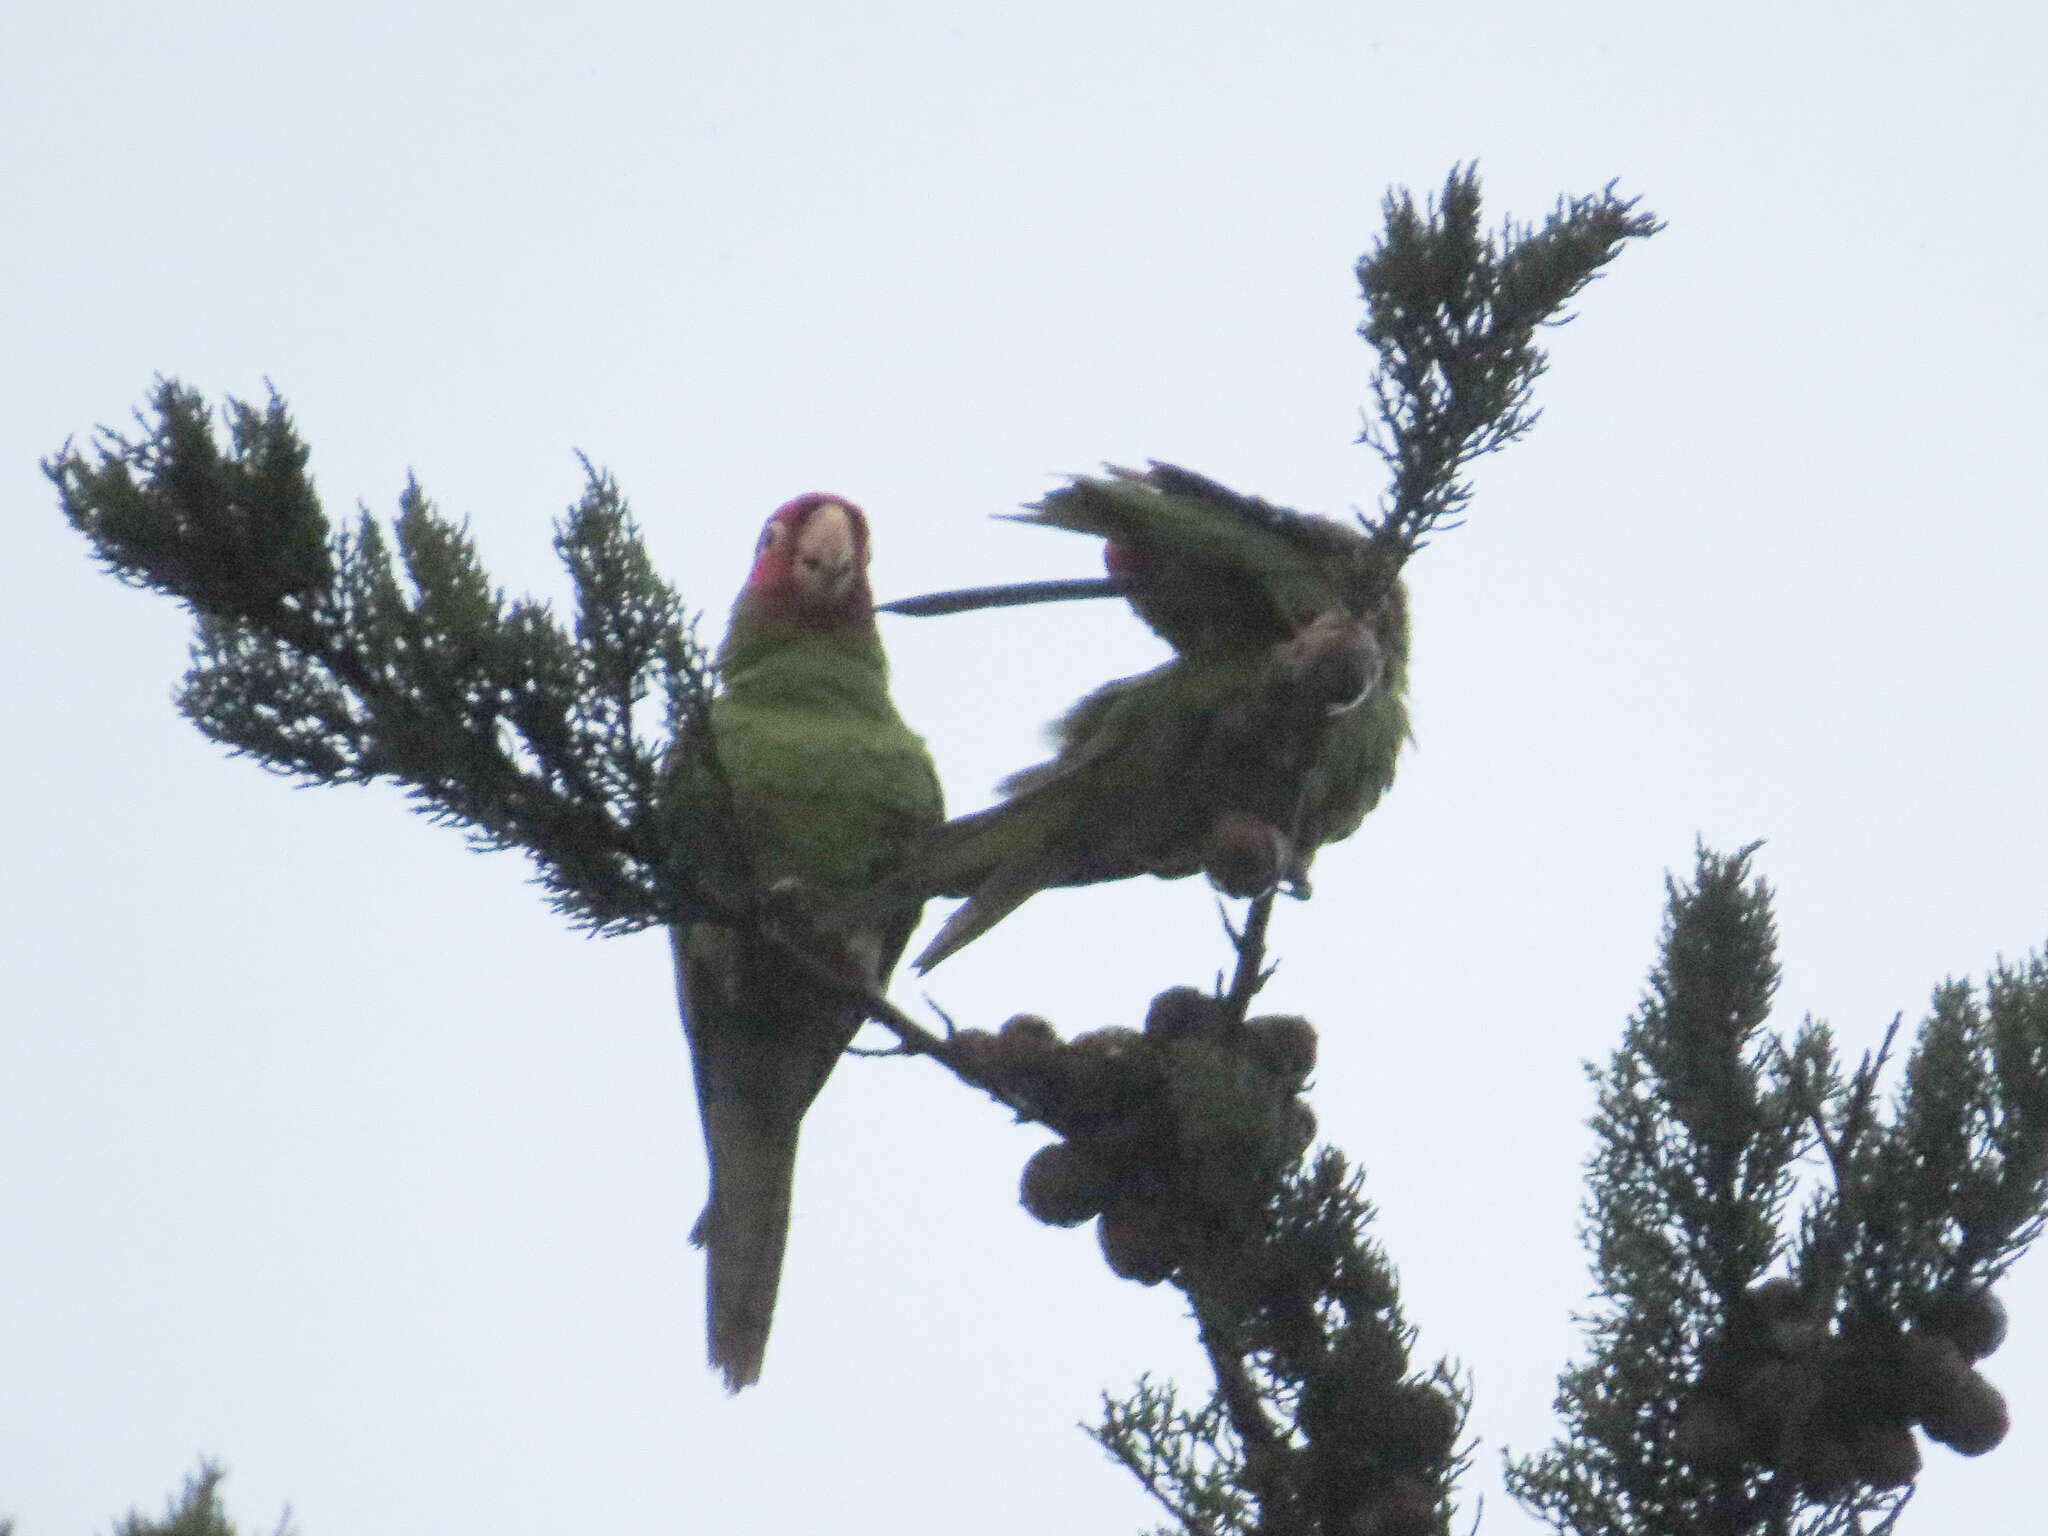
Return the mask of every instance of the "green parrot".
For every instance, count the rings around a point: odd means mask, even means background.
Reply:
[[[889,872],[918,837],[943,820],[941,790],[928,751],[893,708],[867,576],[870,532],[861,510],[840,498],[811,493],[786,503],[768,519],[716,662],[722,688],[709,710],[716,759],[730,793],[750,889],[798,917],[842,903]],[[734,1392],[759,1379],[786,1243],[800,1122],[863,1019],[827,988],[792,973],[786,955],[756,931],[697,922],[671,930],[678,987],[710,1166],[710,1194],[691,1239],[706,1250],[708,1358]],[[886,902],[821,942],[823,957],[883,986],[918,920],[921,899]]]
[[[886,910],[908,898],[942,894],[967,898],[915,963],[928,971],[1043,889],[1151,874],[1171,879],[1203,870],[1226,894],[1253,897],[1281,885],[1302,896],[1316,849],[1352,834],[1392,782],[1397,757],[1409,733],[1405,699],[1408,638],[1405,596],[1398,573],[1407,548],[1341,523],[1240,495],[1188,470],[1156,463],[1144,472],[1112,469],[1107,478],[1077,478],[1031,507],[1020,520],[1104,537],[1107,570],[1135,610],[1177,653],[1151,672],[1110,683],[1079,701],[1053,727],[1056,755],[1003,781],[1004,802],[936,829],[851,911]]]

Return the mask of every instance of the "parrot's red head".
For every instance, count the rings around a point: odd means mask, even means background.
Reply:
[[[873,604],[867,578],[870,533],[862,510],[844,498],[810,492],[789,501],[772,514],[763,527],[743,598],[752,608],[807,627],[826,628],[871,616]]]

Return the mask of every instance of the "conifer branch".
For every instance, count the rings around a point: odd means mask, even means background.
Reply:
[[[1436,528],[1456,526],[1471,498],[1463,471],[1471,461],[1516,441],[1534,426],[1539,413],[1529,407],[1534,383],[1548,368],[1547,354],[1534,341],[1540,327],[1565,323],[1559,313],[1631,239],[1646,238],[1664,227],[1633,200],[1615,197],[1613,182],[1596,195],[1562,199],[1538,230],[1509,221],[1496,236],[1482,232],[1477,166],[1453,167],[1439,195],[1420,210],[1407,189],[1390,190],[1384,202],[1385,232],[1355,269],[1368,312],[1359,332],[1379,356],[1370,386],[1375,405],[1358,438],[1386,463],[1393,480],[1374,517],[1364,520],[1375,537],[1407,556]]]
[[[507,602],[490,587],[465,528],[440,518],[416,483],[407,483],[392,538],[365,512],[351,529],[330,529],[306,471],[308,452],[275,394],[263,409],[230,400],[224,452],[203,399],[174,382],[160,380],[136,437],[103,430],[91,455],[68,444],[44,466],[70,519],[117,577],[180,598],[194,613],[198,632],[180,706],[205,734],[276,772],[320,783],[398,781],[429,817],[464,827],[480,846],[528,851],[552,902],[578,924],[618,933],[708,910],[704,886],[729,878],[730,831],[699,794],[685,792],[668,757],[674,730],[699,714],[708,689],[708,667],[675,594],[654,573],[617,486],[586,462],[586,493],[559,526],[556,546],[574,582],[577,613],[573,637],[539,601]],[[666,698],[668,730],[643,727],[639,708],[650,697]]]
[[[1590,1320],[1591,1357],[1559,1379],[1566,1431],[1543,1456],[1509,1463],[1510,1492],[1559,1531],[1584,1536],[1828,1536],[1895,1527],[1922,1462],[1913,1429],[1968,1456],[1990,1451],[2006,1433],[2005,1400],[1973,1366],[2003,1338],[2003,1310],[1988,1288],[2040,1230],[2048,1199],[2035,1139],[2048,1098],[2048,962],[1997,970],[1980,1010],[1968,986],[1945,985],[1907,1066],[1905,1090],[1888,1116],[1876,1102],[1900,1021],[1843,1081],[1827,1026],[1807,1021],[1788,1044],[1763,1032],[1777,969],[1769,891],[1747,873],[1753,848],[1725,858],[1701,848],[1692,885],[1670,885],[1663,960],[1600,1084],[1589,1240],[1601,1304]],[[1816,1149],[1831,1177],[1790,1228],[1784,1216],[1796,1165]]]
[[[1275,900],[1275,892],[1268,892],[1251,902],[1242,928],[1232,926],[1226,912],[1224,926],[1236,952],[1236,961],[1232,980],[1223,998],[1228,1017],[1241,1023],[1251,1002],[1278,968],[1265,965],[1266,937]]]

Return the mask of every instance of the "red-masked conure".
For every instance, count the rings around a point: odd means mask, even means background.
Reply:
[[[749,886],[786,911],[803,915],[839,905],[891,871],[911,844],[943,819],[940,789],[928,751],[893,708],[867,576],[870,537],[863,513],[843,499],[813,493],[791,501],[768,518],[716,663],[721,689],[710,707],[712,740],[738,825]],[[672,930],[678,985],[710,1165],[710,1196],[691,1236],[707,1253],[708,1357],[735,1392],[759,1379],[786,1241],[800,1122],[863,1019],[840,995],[792,971],[786,953],[750,929],[695,923]],[[884,984],[916,923],[920,899],[883,903],[870,917],[816,945],[832,963],[849,965],[878,987]]]
[[[1080,700],[1054,727],[1056,756],[1003,782],[1004,802],[947,824],[923,839],[904,866],[852,910],[933,894],[968,897],[916,962],[928,971],[1042,889],[1151,874],[1172,878],[1204,870],[1228,895],[1258,895],[1282,883],[1305,895],[1308,866],[1319,846],[1351,835],[1388,786],[1409,727],[1404,697],[1408,635],[1399,568],[1407,549],[1333,520],[1278,508],[1173,466],[1156,464],[1146,473],[1117,470],[1108,478],[1079,478],[1036,503],[1021,519],[1104,537],[1106,564],[1139,615],[1177,651],[1174,659],[1150,672],[1113,682]]]

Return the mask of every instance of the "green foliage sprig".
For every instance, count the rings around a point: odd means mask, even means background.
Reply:
[[[1587,1318],[1591,1354],[1559,1379],[1565,1433],[1541,1456],[1509,1462],[1510,1492],[1559,1531],[1585,1536],[1820,1536],[1894,1528],[1922,1463],[1913,1430],[1971,1456],[1993,1449],[2007,1429],[2005,1400],[1974,1368],[2003,1340],[2004,1313],[1990,1289],[2040,1232],[2048,1205],[2048,958],[1994,971],[1981,1006],[1967,984],[1943,985],[1888,1112],[1877,1099],[1897,1025],[1853,1072],[1843,1070],[1828,1026],[1808,1018],[1785,1043],[1765,1028],[1778,974],[1769,888],[1750,875],[1751,848],[1726,857],[1701,849],[1691,885],[1670,885],[1661,964],[1598,1085],[1586,1234],[1599,1300]]]
[[[1368,1530],[1376,1536],[1436,1536],[1449,1527],[1455,1481],[1469,1460],[1458,1452],[1469,1408],[1469,1391],[1449,1362],[1413,1369],[1414,1332],[1401,1315],[1396,1277],[1382,1250],[1365,1235],[1374,1213],[1362,1192],[1363,1177],[1336,1150],[1324,1147],[1314,1161],[1287,1169],[1251,1230],[1256,1239],[1190,1263],[1172,1276],[1189,1301],[1217,1382],[1200,1409],[1184,1408],[1174,1387],[1144,1378],[1122,1399],[1105,1394],[1102,1419],[1091,1433],[1177,1521],[1170,1536],[1309,1536]]]
[[[1384,203],[1385,231],[1355,268],[1368,314],[1358,330],[1379,356],[1371,384],[1375,409],[1359,436],[1386,463],[1393,480],[1371,525],[1376,537],[1408,553],[1421,546],[1431,529],[1454,525],[1471,498],[1465,465],[1522,437],[1539,418],[1529,405],[1534,383],[1549,367],[1546,352],[1534,342],[1539,327],[1565,323],[1559,312],[1632,239],[1646,238],[1663,227],[1651,214],[1636,212],[1638,199],[1617,199],[1612,182],[1598,194],[1561,200],[1539,230],[1508,222],[1496,236],[1482,231],[1477,166],[1452,169],[1439,196],[1421,210],[1407,189],[1390,190]]]
[[[153,1520],[134,1510],[114,1524],[113,1536],[237,1536],[237,1531],[220,1500],[218,1490],[227,1473],[218,1462],[202,1459],[197,1470],[186,1478],[181,1494],[166,1501],[166,1510],[162,1520]],[[295,1536],[289,1507],[281,1515],[272,1536]],[[0,1521],[0,1536],[7,1536],[8,1524]]]
[[[627,505],[610,477],[586,463],[587,490],[559,525],[555,542],[576,594],[573,635],[537,600],[508,601],[491,585],[465,528],[440,516],[415,482],[407,484],[391,536],[365,511],[350,529],[331,530],[305,469],[309,453],[276,395],[262,408],[230,401],[226,451],[216,439],[212,414],[197,393],[168,380],[158,385],[136,438],[103,430],[92,455],[68,445],[45,466],[68,517],[115,575],[184,600],[197,616],[197,635],[179,706],[206,735],[280,773],[319,783],[397,780],[432,818],[462,826],[485,848],[525,848],[555,906],[578,923],[613,933],[718,910],[707,872],[726,866],[725,828],[701,796],[677,793],[671,746],[707,705],[710,669],[676,594],[654,573]]]

